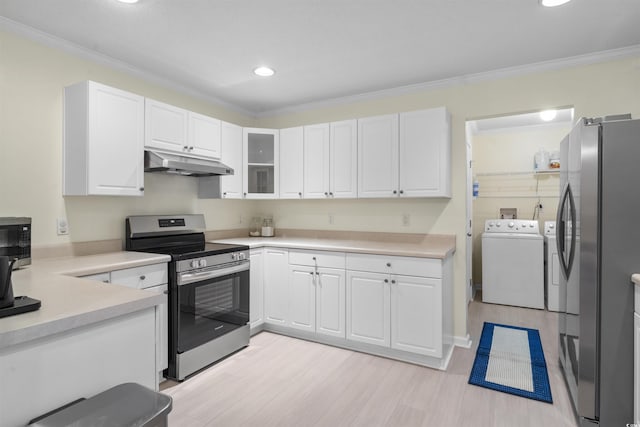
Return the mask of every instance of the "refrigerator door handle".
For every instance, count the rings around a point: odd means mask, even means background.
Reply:
[[[565,232],[564,213],[566,205],[566,199],[569,186],[567,183],[560,197],[560,200],[557,212],[556,223],[556,243],[558,254],[559,261],[561,269],[566,278],[568,277],[568,272],[566,266],[565,254],[564,250],[565,246]]]
[[[557,228],[556,232],[557,236],[556,242],[557,246],[559,259],[561,268],[566,278],[568,279],[572,266],[575,253],[576,235],[576,211],[573,193],[569,184],[567,184],[562,194],[556,220]],[[569,216],[568,221],[571,232],[571,237],[568,254],[565,250],[565,247],[567,227],[567,223],[564,219],[567,206],[569,209]]]
[[[577,232],[576,222],[577,220],[575,202],[572,191],[570,185],[567,186],[567,191],[569,203],[570,213],[571,237],[571,242],[567,263],[567,278],[572,268],[575,253]]]

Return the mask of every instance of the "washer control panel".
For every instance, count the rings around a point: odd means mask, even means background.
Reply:
[[[491,219],[485,221],[485,232],[498,233],[508,233],[531,234],[539,234],[539,225],[537,220],[502,219]]]
[[[545,221],[544,226],[544,235],[547,236],[555,236],[556,234],[556,221]]]

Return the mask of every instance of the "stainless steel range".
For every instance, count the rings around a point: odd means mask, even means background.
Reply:
[[[169,362],[166,377],[180,381],[249,344],[249,246],[206,243],[204,235],[205,224],[203,215],[150,215],[146,216],[131,216],[126,219],[126,250],[132,251],[158,253],[171,255],[172,260],[169,264]]]

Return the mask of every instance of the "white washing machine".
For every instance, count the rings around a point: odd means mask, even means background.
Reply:
[[[484,302],[541,309],[545,308],[544,291],[544,240],[539,230],[538,220],[513,220],[496,219],[486,221],[485,228],[482,238],[482,297]]]
[[[545,221],[544,226],[545,254],[545,294],[546,306],[549,311],[559,311],[559,291],[560,269],[557,247],[556,240],[556,234],[555,221]]]

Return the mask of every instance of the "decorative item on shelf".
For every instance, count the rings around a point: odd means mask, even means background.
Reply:
[[[263,220],[262,230],[262,236],[265,237],[273,237],[274,235],[273,219],[269,217],[268,217]]]
[[[549,166],[550,169],[559,169],[560,167],[560,155],[559,151],[552,151],[550,155]]]
[[[258,217],[253,217],[251,223],[251,225],[249,231],[249,236],[253,237],[257,237],[261,236],[261,230],[262,218]]]
[[[534,170],[538,171],[549,170],[549,153],[541,147],[540,150],[535,154],[534,159]]]

